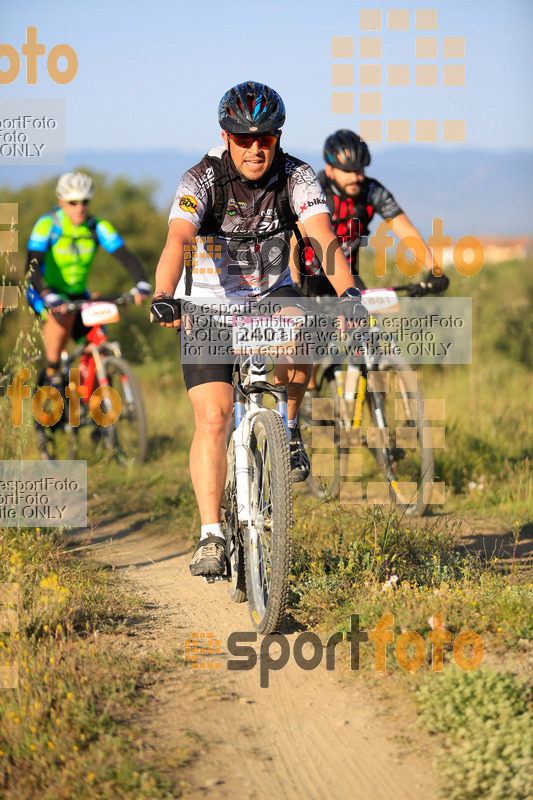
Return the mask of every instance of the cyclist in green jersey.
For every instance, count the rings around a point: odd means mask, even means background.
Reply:
[[[99,245],[112,254],[127,268],[136,284],[135,302],[139,304],[149,295],[151,288],[144,270],[138,260],[126,247],[121,237],[108,221],[96,218],[89,213],[89,202],[94,193],[92,180],[89,176],[79,172],[65,174],[60,177],[56,189],[59,208],[41,217],[33,228],[28,245],[27,271],[31,273],[28,294],[29,305],[44,319],[43,332],[47,365],[45,374],[51,383],[61,383],[59,372],[61,353],[71,336],[76,339],[81,338],[86,331],[79,316],[74,313],[66,313],[65,300],[91,297],[86,288],[92,263]]]

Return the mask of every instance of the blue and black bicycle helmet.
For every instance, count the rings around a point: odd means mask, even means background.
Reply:
[[[285,109],[284,104],[279,94],[268,86],[257,82],[249,81],[237,85],[226,92],[220,101],[218,109],[218,118],[221,128],[229,133],[237,134],[254,132],[263,133],[279,130],[285,122]]]
[[[370,152],[366,143],[355,133],[346,129],[341,129],[332,134],[326,141],[324,147],[324,157],[326,164],[338,169],[346,171],[356,171],[368,166],[371,160]]]

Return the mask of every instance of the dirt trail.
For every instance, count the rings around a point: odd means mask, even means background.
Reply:
[[[270,688],[260,688],[260,664],[250,671],[227,671],[227,637],[234,631],[251,631],[247,604],[231,604],[225,581],[210,586],[189,574],[190,550],[182,545],[148,536],[141,519],[101,524],[96,535],[100,557],[131,582],[136,591],[150,603],[153,620],[132,630],[131,647],[183,652],[184,641],[196,633],[212,633],[221,643],[221,656],[199,656],[202,662],[220,663],[220,668],[191,669],[190,664],[179,664],[175,680],[167,678],[155,691],[157,702],[148,720],[142,719],[161,749],[171,753],[183,745],[185,734],[200,756],[184,769],[185,797],[229,798],[235,796],[243,799],[324,800],[343,798],[431,800],[435,797],[436,778],[431,767],[431,749],[422,734],[409,724],[413,721],[398,704],[371,699],[365,681],[344,668],[328,673],[323,663],[313,671],[302,671],[291,658],[282,671],[270,672]],[[285,632],[292,648],[299,631]]]

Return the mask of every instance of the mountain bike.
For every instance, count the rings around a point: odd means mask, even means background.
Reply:
[[[266,358],[258,353],[236,359],[233,379],[234,413],[227,440],[227,474],[222,509],[222,523],[226,536],[226,551],[230,597],[235,602],[244,602],[247,598],[253,626],[258,633],[266,635],[279,629],[287,606],[291,557],[291,534],[293,515],[293,504],[287,420],[287,391],[269,382]],[[274,399],[276,409],[266,408],[263,403],[267,395]]]
[[[105,452],[124,465],[144,462],[147,450],[147,421],[141,390],[132,368],[122,356],[120,343],[108,341],[105,325],[119,321],[119,306],[132,302],[133,294],[129,292],[106,299],[65,302],[67,312],[80,311],[83,324],[90,329],[84,342],[77,345],[71,353],[63,351],[61,361],[63,415],[55,422],[52,400],[44,400],[41,407],[40,421],[35,423],[37,441],[42,460],[75,459],[79,456],[81,432],[89,430],[90,451]],[[76,390],[70,370],[79,368],[79,386],[80,390],[79,419],[73,419],[69,401],[65,401],[66,389]],[[102,419],[110,415],[113,405],[120,415],[112,425]]]
[[[311,473],[307,485],[314,495],[321,498],[340,497],[341,502],[363,502],[363,484],[367,483],[367,501],[372,502],[392,502],[399,511],[408,515],[422,515],[430,502],[434,467],[431,428],[424,415],[424,402],[417,375],[406,360],[394,352],[395,337],[388,332],[385,338],[377,319],[373,316],[372,325],[364,335],[354,332],[362,345],[370,343],[371,347],[362,347],[363,363],[340,364],[332,355],[323,362],[317,376],[318,397],[300,409],[300,428],[311,463]],[[363,290],[363,300],[371,315],[399,310],[396,292],[408,289],[404,286],[383,290]]]

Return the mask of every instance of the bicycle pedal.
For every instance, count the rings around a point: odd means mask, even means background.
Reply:
[[[203,581],[209,584],[211,584],[215,582],[216,581],[227,580],[229,576],[225,575],[220,575],[216,576],[203,576]]]

